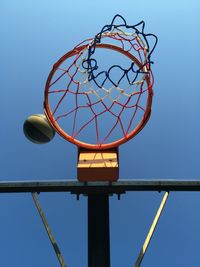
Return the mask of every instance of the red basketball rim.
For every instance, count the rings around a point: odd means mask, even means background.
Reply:
[[[133,130],[125,136],[115,141],[110,143],[92,144],[84,142],[74,138],[63,130],[55,119],[51,110],[49,100],[49,89],[54,75],[58,67],[67,59],[79,53],[89,45],[87,44],[75,48],[75,49],[70,51],[63,56],[54,64],[53,68],[50,73],[46,82],[45,91],[44,107],[44,111],[49,121],[55,129],[60,136],[72,143],[80,147],[84,147],[88,149],[93,149],[102,150],[117,147],[122,144],[126,142],[132,138],[140,132],[146,124],[150,116],[151,110],[152,101],[153,93],[152,86],[153,88],[153,75],[150,70],[150,74],[145,76],[145,80],[148,87],[148,95],[146,103],[145,111],[141,120]],[[133,61],[139,68],[143,68],[141,62],[134,56],[130,53],[117,46],[109,44],[104,44],[96,44],[96,48],[101,48],[113,50],[118,52],[124,55]],[[152,81],[149,79],[151,74]]]

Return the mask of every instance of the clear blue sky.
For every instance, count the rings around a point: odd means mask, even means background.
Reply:
[[[29,1],[4,0],[0,2],[1,72],[0,108],[1,120],[1,157],[0,180],[13,180],[76,179],[77,148],[58,136],[48,145],[34,145],[26,140],[22,130],[23,122],[28,115],[43,112],[43,95],[45,82],[54,62],[83,39],[93,36],[118,13],[122,14],[129,24],[134,24],[145,19],[147,32],[158,34],[159,42],[153,57],[154,63],[153,68],[155,79],[154,96],[152,117],[143,131],[127,144],[120,147],[120,179],[200,179],[200,122],[199,59],[200,36],[199,32],[200,18],[200,4],[198,0],[140,1],[88,1],[41,0]],[[0,265],[4,267],[19,266],[40,267],[59,266],[48,238],[38,215],[30,194],[8,194],[0,196]],[[200,239],[200,216],[199,211],[200,193],[171,193],[167,204],[143,263],[142,267],[199,267],[200,263],[199,245]],[[110,200],[111,244],[111,267],[133,266],[163,194],[138,192],[125,194],[119,202],[114,196]],[[86,198],[82,197],[77,201],[74,195],[60,193],[48,193],[39,195],[40,201],[68,267],[87,267],[87,207]]]

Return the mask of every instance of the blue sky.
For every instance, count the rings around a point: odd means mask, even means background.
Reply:
[[[153,68],[155,80],[152,116],[144,130],[132,140],[120,147],[120,179],[200,179],[199,163],[200,153],[200,129],[199,116],[200,112],[199,67],[199,57],[200,37],[199,32],[200,18],[199,13],[200,5],[198,0],[140,1],[75,1],[40,1],[4,0],[0,2],[1,70],[1,140],[1,159],[0,180],[13,180],[76,179],[76,170],[77,148],[57,135],[52,142],[46,145],[34,145],[25,139],[22,129],[24,120],[31,114],[43,113],[43,96],[46,79],[54,63],[64,54],[82,40],[93,36],[118,13],[124,16],[129,24],[134,24],[143,19],[146,23],[146,31],[155,33],[160,40],[153,56],[154,63]],[[42,267],[59,265],[31,198],[30,194],[7,194],[0,196],[1,209],[0,214],[1,227],[0,232],[1,239],[0,262],[2,267],[19,266]],[[198,267],[200,262],[198,247],[200,240],[199,226],[200,222],[199,207],[200,193],[184,192],[186,193],[171,193],[163,214],[144,260],[142,266]],[[111,247],[111,266],[133,266],[162,197],[163,193],[151,192],[138,192],[125,194],[119,202],[115,196],[110,199]],[[40,201],[68,267],[87,266],[87,199],[82,196],[78,202],[73,195],[60,193],[48,193],[39,195]]]

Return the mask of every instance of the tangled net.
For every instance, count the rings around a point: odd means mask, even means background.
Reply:
[[[143,21],[133,26],[128,25],[122,16],[116,15],[110,24],[103,27],[101,31],[93,38],[85,40],[79,44],[71,51],[62,57],[54,66],[47,80],[45,92],[45,111],[50,121],[56,129],[59,134],[69,141],[84,147],[98,149],[103,149],[117,146],[135,136],[144,126],[148,120],[150,115],[153,91],[152,92],[153,80],[153,75],[151,69],[151,55],[154,50],[157,43],[157,37],[153,34],[144,34],[144,28],[145,24]],[[151,49],[148,40],[149,37],[153,37],[154,42]],[[122,24],[116,24],[116,19],[122,19]]]

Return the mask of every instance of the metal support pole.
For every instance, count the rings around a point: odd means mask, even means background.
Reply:
[[[109,226],[109,196],[106,194],[89,194],[88,197],[88,267],[110,267],[110,247]]]
[[[32,195],[33,199],[38,211],[41,218],[46,231],[53,247],[59,262],[61,267],[67,267],[62,256],[58,246],[51,231],[46,218],[44,214],[37,198],[35,194],[36,193],[32,193]]]
[[[140,267],[141,264],[144,256],[150,243],[152,237],[154,233],[156,227],[161,215],[167,200],[169,193],[170,192],[166,192],[164,195],[164,196],[159,207],[153,222],[148,233],[144,243],[142,247],[139,255],[135,264],[135,267]]]

